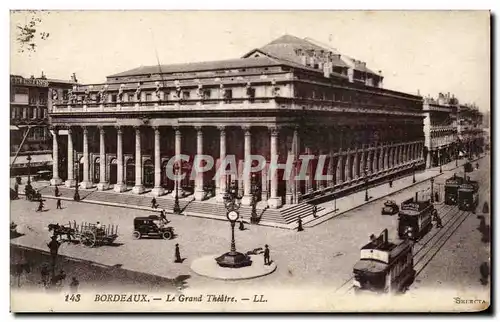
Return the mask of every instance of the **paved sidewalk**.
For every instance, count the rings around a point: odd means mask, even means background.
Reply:
[[[440,168],[436,167],[430,168],[415,174],[416,183],[413,183],[413,176],[411,175],[399,179],[393,180],[392,189],[388,183],[368,188],[369,201],[365,203],[365,190],[359,191],[344,197],[340,198],[335,201],[330,201],[318,204],[325,209],[317,213],[318,218],[314,218],[312,215],[303,218],[304,227],[312,227],[338,216],[346,212],[354,209],[371,202],[384,198],[413,186],[417,185],[436,177],[458,171],[468,161],[463,159],[458,162],[457,168],[455,160],[442,166],[443,173],[440,173]],[[289,229],[296,229],[297,224],[295,223],[290,225]],[[484,155],[473,161],[484,157]]]

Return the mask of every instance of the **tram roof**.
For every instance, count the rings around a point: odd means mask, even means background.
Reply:
[[[355,270],[364,271],[368,271],[373,273],[377,273],[382,272],[388,267],[388,264],[380,262],[381,261],[361,259],[363,260],[359,260],[354,266],[353,269]]]

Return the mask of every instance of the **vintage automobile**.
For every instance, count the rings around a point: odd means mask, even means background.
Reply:
[[[478,205],[479,199],[479,183],[476,181],[468,179],[468,180],[459,186],[458,191],[458,208],[461,210],[470,211],[474,211]]]
[[[394,215],[398,213],[399,213],[399,207],[393,200],[389,200],[385,202],[384,201],[384,206],[383,206],[381,214],[384,215]]]
[[[40,170],[42,171],[38,171],[33,177],[33,181],[47,181],[51,180],[52,176],[52,171],[48,170]]]
[[[160,237],[167,240],[174,238],[174,231],[173,227],[165,226],[164,222],[156,215],[151,215],[147,217],[138,217],[134,218],[134,228],[133,237],[136,239],[140,239],[143,237]]]

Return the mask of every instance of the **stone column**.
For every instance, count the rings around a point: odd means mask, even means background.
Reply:
[[[379,150],[378,167],[378,172],[380,172],[384,170],[384,159],[385,155],[383,147],[381,146]]]
[[[126,185],[125,185],[123,176],[124,172],[123,158],[122,141],[122,131],[121,127],[117,126],[116,125],[117,135],[117,182],[114,186],[114,191],[117,192],[122,192],[126,191]]]
[[[298,131],[299,128],[296,125],[293,132],[292,151],[294,157],[294,161],[292,174],[293,186],[293,202],[295,203],[299,203],[301,198],[301,180],[296,180],[296,178],[295,178],[300,170],[298,168],[298,156],[300,153],[300,139]]]
[[[365,149],[364,146],[361,154],[360,167],[360,175],[363,175],[364,177],[364,172],[366,164],[365,157],[366,155],[365,150]]]
[[[89,162],[88,141],[88,129],[87,127],[83,127],[83,175],[82,182],[80,183],[80,187],[84,189],[87,189],[93,186],[89,179]]]
[[[270,197],[268,200],[268,204],[270,208],[274,209],[279,208],[282,204],[282,199],[278,195],[278,172],[274,171],[271,176],[270,189]],[[278,134],[279,130],[275,126],[269,130],[271,131],[270,136],[270,150],[271,160],[278,160]]]
[[[219,172],[221,175],[216,182],[216,189],[217,193],[216,202],[220,203],[224,203],[224,197],[227,187],[227,176],[223,172],[224,169],[220,169]],[[224,126],[218,127],[220,134],[220,156],[219,158],[220,162],[219,166],[221,166],[223,161],[226,157],[226,132]]]
[[[59,169],[58,147],[58,130],[60,130],[56,127],[54,127],[53,130],[53,176],[51,180],[50,181],[50,185],[58,185],[62,184],[62,180],[59,177],[58,169]]]
[[[99,127],[100,135],[100,178],[99,182],[97,186],[97,189],[101,191],[106,190],[109,188],[109,184],[106,180],[106,164],[105,143],[105,131],[103,127]]]
[[[204,189],[204,180],[203,173],[198,173],[196,174],[195,183],[195,187],[194,196],[195,200],[201,201],[204,200],[205,193],[203,187]],[[203,132],[202,127],[195,127],[195,128],[197,132],[197,155],[199,156],[203,155]],[[198,164],[199,167],[202,164]]]
[[[359,157],[360,153],[356,150],[354,153],[354,158],[352,172],[352,177],[353,179],[357,179],[359,176]]]
[[[370,150],[366,153],[368,153],[367,161],[366,163],[366,167],[368,170],[368,174],[372,174],[373,173],[373,169],[371,168],[372,164],[373,156],[372,157],[373,152]]]
[[[154,154],[155,152],[154,159],[154,187],[151,192],[155,196],[160,196],[165,193],[164,189],[161,185],[161,162],[160,139],[160,128],[157,126],[153,127],[154,131]]]
[[[182,134],[179,127],[174,127],[175,133],[175,155],[179,157],[180,157],[181,152]],[[174,186],[173,193],[174,195],[177,188],[180,193],[181,191],[180,180],[174,180]],[[181,162],[179,158],[176,163],[180,166]],[[177,175],[175,168],[172,170],[174,171],[174,175]],[[179,176],[181,173],[179,169],[179,171]]]
[[[73,145],[72,128],[68,126],[67,132],[68,130],[68,136],[67,163],[67,169],[68,169],[67,173],[68,173],[67,179],[65,183],[66,187],[71,187],[75,186],[76,182],[74,175],[74,149]]]
[[[390,149],[389,147],[385,147],[384,156],[384,170],[390,169],[389,168],[389,155]]]
[[[241,201],[242,205],[248,206],[252,204],[251,177],[251,173],[247,170],[246,172],[244,168],[251,167],[251,128],[248,126],[243,126],[242,129],[244,132],[244,160],[243,183],[243,196]]]
[[[375,146],[373,150],[372,169],[372,173],[377,173],[378,171],[378,160],[377,149]]]
[[[351,171],[352,166],[351,165],[351,153],[349,149],[347,152],[345,166],[345,177],[348,182],[352,180]]]
[[[336,185],[338,185],[342,183],[343,182],[342,171],[342,163],[343,157],[340,153],[337,159],[336,177]]]
[[[140,194],[144,192],[146,190],[145,189],[142,183],[142,165],[141,142],[141,136],[140,127],[136,126],[138,127],[135,127],[135,149],[136,147],[135,156],[135,185],[132,190],[132,192],[136,194]]]
[[[305,193],[307,194],[313,192],[313,182],[312,165],[313,159],[310,159],[306,171],[306,177],[308,177],[305,181]],[[310,147],[306,147],[305,150],[305,154],[310,155],[312,154],[311,149]]]
[[[266,164],[263,169],[261,173],[261,200],[263,201],[267,201],[268,199],[268,177],[269,161],[268,163],[266,159]]]
[[[333,176],[334,172],[334,161],[333,152],[332,148],[330,148],[328,162],[328,166],[327,175],[330,177],[327,181],[327,187],[331,187],[330,188],[334,186],[334,180]]]

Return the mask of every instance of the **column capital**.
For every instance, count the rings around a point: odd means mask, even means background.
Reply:
[[[51,130],[55,132],[56,132],[58,131],[60,127],[59,126],[51,125],[50,127],[49,125],[49,130]]]
[[[154,130],[155,135],[159,135],[160,133],[160,126],[156,125],[154,125],[153,127],[152,125],[152,129]]]
[[[133,127],[136,132],[136,133],[140,133],[141,127],[142,126],[136,125],[134,126]]]
[[[280,128],[280,126],[268,126],[268,130],[269,130],[271,136],[278,136]]]
[[[105,132],[104,126],[100,125],[98,127],[100,134],[104,134]]]
[[[218,125],[217,128],[219,131],[225,131],[226,127],[225,125]]]
[[[195,130],[199,133],[200,132],[202,132],[203,127],[201,126],[194,126]]]
[[[122,127],[123,126],[118,125],[116,125],[114,126],[118,134],[122,134],[122,130],[123,132]]]
[[[181,128],[178,126],[174,126],[173,129],[175,133],[176,136],[178,136],[182,135]]]
[[[249,125],[242,125],[241,128],[244,132],[245,137],[246,136],[250,136],[251,134],[251,126]]]
[[[86,135],[88,134],[88,127],[86,126],[82,126],[83,133]]]
[[[69,135],[72,134],[72,126],[65,126],[65,128],[68,132]]]

